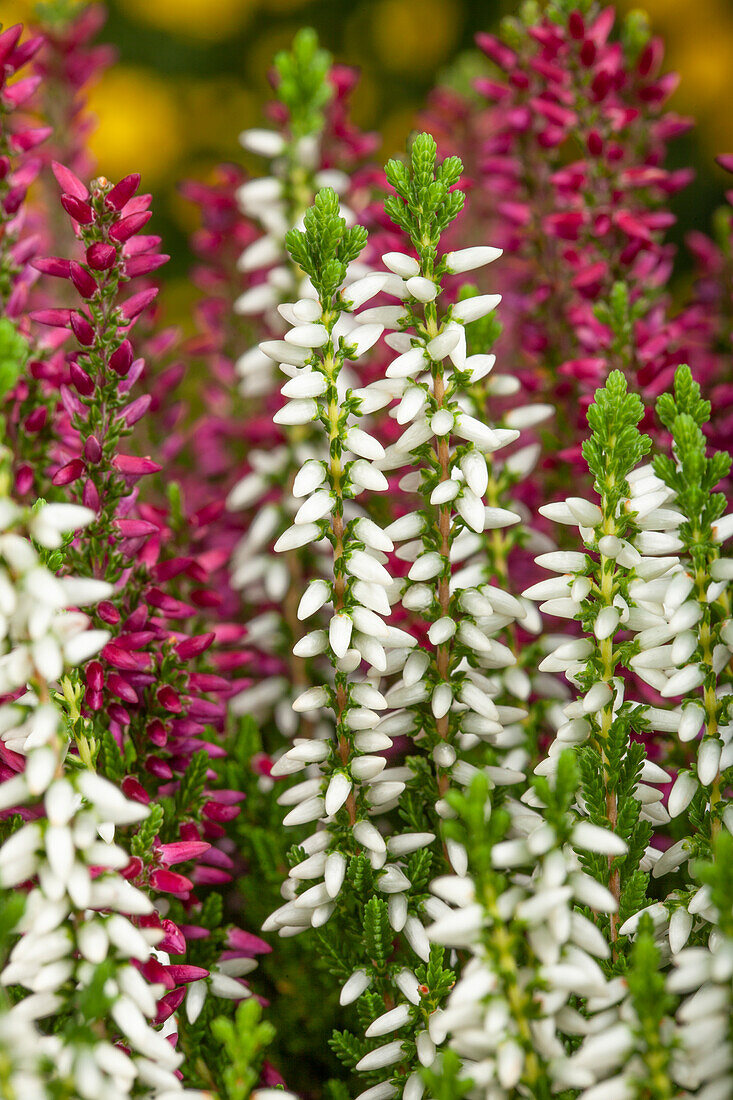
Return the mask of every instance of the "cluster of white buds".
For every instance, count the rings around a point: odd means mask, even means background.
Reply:
[[[319,134],[309,134],[293,142],[276,131],[256,129],[243,132],[239,138],[244,148],[270,160],[269,174],[247,181],[238,188],[237,196],[242,214],[261,226],[263,234],[243,250],[237,266],[252,283],[234,303],[235,312],[246,318],[251,318],[275,335],[283,332],[284,324],[277,306],[298,297],[313,295],[310,282],[288,254],[284,238],[291,229],[301,227],[304,214],[320,188],[329,187],[340,195],[347,195],[351,181],[347,174],[337,169],[318,167],[321,159]],[[264,349],[256,346],[243,354],[235,364],[241,380],[241,393],[248,397],[261,397],[272,393],[277,384],[273,362]],[[343,202],[340,211],[350,225],[356,218]]]
[[[388,845],[370,817],[394,808],[409,776],[406,768],[386,769],[386,758],[375,754],[393,745],[383,713],[387,704],[375,681],[396,661],[404,661],[415,643],[408,633],[386,623],[394,584],[385,563],[393,541],[351,502],[365,491],[386,491],[387,481],[375,463],[385,456],[381,443],[357,425],[363,398],[338,383],[344,362],[356,360],[376,343],[383,330],[379,323],[358,323],[351,310],[382,288],[369,278],[339,291],[337,309],[329,298],[317,304],[308,298],[287,309],[293,323],[280,351],[282,368],[289,377],[282,390],[287,401],[275,419],[292,423],[318,422],[327,441],[328,459],[307,459],[296,476],[292,492],[301,503],[290,527],[279,537],[275,550],[285,552],[324,540],[331,553],[331,580],[315,579],[305,588],[297,613],[304,621],[325,609],[326,621],[300,638],[294,652],[301,658],[324,657],[333,669],[333,682],[305,689],[292,704],[297,713],[317,717],[323,710],[332,712],[333,720],[322,738],[300,739],[274,765],[273,775],[291,775],[317,764],[316,774],[287,790],[278,801],[289,808],[284,824],[298,826],[318,821],[323,827],[302,844],[309,858],[293,868],[286,890],[287,903],[271,916],[266,927],[278,927],[282,936],[325,923],[333,912],[342,885],[348,852],[365,851],[380,872],[379,886],[406,919],[406,899],[398,900],[410,884],[396,862],[388,861]],[[432,837],[416,836],[414,846],[403,840],[405,852],[430,842]],[[304,881],[317,881],[302,893],[295,892]]]
[[[32,879],[37,883],[31,890],[17,931],[20,936],[0,977],[3,986],[22,986],[28,994],[7,1011],[10,1022],[16,1017],[26,1025],[57,1013],[71,1014],[73,1025],[66,1040],[63,1029],[39,1040],[39,1049],[54,1066],[60,1080],[73,1080],[77,1096],[112,1100],[129,1095],[135,1086],[148,1088],[153,1096],[184,1096],[175,1072],[182,1059],[165,1036],[151,1026],[163,988],[149,985],[134,963],[145,963],[160,932],[138,928],[130,918],[153,912],[151,900],[133,887],[118,873],[129,861],[129,854],[113,842],[114,829],[144,819],[147,809],[126,799],[115,786],[86,770],[63,774],[61,716],[52,702],[36,707],[36,730],[44,733],[44,742],[30,752],[24,774],[0,786],[0,805],[4,809],[42,799],[45,817],[31,821],[9,837],[0,849],[0,884],[8,890]],[[77,1032],[84,1022],[84,1001],[95,995],[110,1006],[104,1035],[90,1030],[82,1040]],[[116,1045],[120,1035],[132,1053],[128,1055]]]
[[[263,609],[248,620],[248,643],[262,654],[262,674],[233,704],[234,711],[266,718],[272,714],[280,734],[290,739],[305,725],[292,710],[292,699],[309,684],[304,660],[291,656],[281,675],[272,671],[299,636],[296,611],[302,585],[316,570],[313,563],[297,550],[280,560],[272,552],[273,544],[290,524],[299,505],[292,492],[295,474],[306,462],[323,457],[308,421],[292,420],[282,411],[276,419],[284,438],[270,448],[254,448],[248,455],[248,471],[230,492],[227,503],[232,511],[256,509],[252,522],[232,554],[231,582],[253,609]],[[279,339],[288,325],[308,324],[319,314],[319,303],[311,281],[289,254],[284,240],[291,229],[302,227],[304,214],[319,188],[327,187],[344,196],[350,187],[350,176],[336,168],[321,168],[321,133],[317,130],[295,138],[276,131],[258,129],[245,131],[239,139],[246,150],[269,159],[269,174],[244,183],[237,192],[242,213],[262,227],[264,234],[245,248],[237,265],[253,284],[237,299],[234,309],[272,337],[247,350],[237,361],[242,396],[264,400],[278,390],[277,364],[287,363],[294,370],[304,364],[303,349]],[[351,265],[349,276],[353,281],[368,270],[358,262]],[[356,221],[352,212],[342,201],[339,213],[349,225]]]
[[[31,1021],[24,1021],[17,1016],[10,1017],[0,1006],[0,1094],[11,1100],[21,1097],[25,1100],[51,1100],[47,1090],[48,1076],[40,1051],[40,1034]]]
[[[598,913],[612,913],[617,905],[612,893],[583,871],[574,849],[604,854],[625,852],[625,845],[612,832],[578,821],[563,839],[546,819],[518,803],[510,804],[511,826],[506,836],[491,845],[489,865],[479,870],[477,881],[471,875],[438,877],[430,887],[447,905],[447,913],[426,930],[433,941],[470,953],[444,1009],[434,1013],[429,1025],[433,1042],[447,1041],[463,1062],[462,1076],[473,1079],[470,1097],[503,1100],[519,1095],[535,1095],[534,1087],[551,1080],[555,1089],[583,1087],[590,1080],[567,1061],[561,1036],[577,1030],[584,1017],[570,1004],[577,995],[600,1007],[613,1005],[618,998],[618,981],[607,982],[599,961],[611,956],[607,941],[596,925],[578,910],[586,907]]]
[[[148,811],[138,803],[129,801],[114,785],[66,758],[68,743],[62,711],[53,698],[54,684],[68,668],[93,656],[109,637],[105,631],[89,630],[86,616],[65,608],[94,602],[112,593],[106,582],[73,578],[58,579],[43,565],[26,532],[45,547],[58,548],[61,534],[93,521],[92,511],[73,505],[47,504],[29,515],[8,501],[2,502],[3,531],[0,537],[0,579],[4,654],[0,660],[3,694],[26,689],[19,702],[6,704],[0,712],[8,742],[26,755],[25,770],[0,784],[0,810],[41,805],[43,811],[11,833],[0,848],[0,887],[11,891],[33,880],[16,932],[18,938],[0,975],[2,986],[21,987],[27,992],[1,1016],[0,1032],[38,1026],[37,1057],[53,1070],[53,1079],[70,1083],[75,1095],[92,1100],[119,1100],[142,1088],[150,1097],[202,1097],[201,1093],[184,1093],[175,1072],[181,1060],[166,1037],[148,1023],[157,1013],[156,997],[165,991],[149,985],[132,962],[142,963],[151,956],[150,933],[139,929],[129,917],[151,913],[153,903],[119,875],[130,855],[114,842],[115,828],[139,821]],[[100,999],[109,1007],[110,1025],[87,1026],[84,1005]],[[70,1026],[42,1036],[38,1022],[61,1012]],[[18,1090],[27,1078],[21,1065],[9,1095],[34,1095]],[[116,1045],[122,1036],[130,1054]]]
[[[733,765],[733,716],[728,712],[733,684],[728,667],[733,653],[733,630],[729,616],[733,563],[729,557],[717,557],[719,546],[733,529],[732,517],[726,516],[713,526],[713,536],[717,544],[714,559],[704,566],[684,560],[653,580],[634,585],[634,597],[654,622],[640,637],[645,646],[630,662],[635,671],[670,701],[682,700],[671,709],[649,708],[646,713],[652,727],[676,733],[683,748],[688,745],[696,752],[688,767],[679,770],[668,799],[668,810],[673,819],[683,815],[699,792],[704,791],[706,810],[721,811],[721,775]],[[694,893],[686,906],[676,909],[670,921],[670,945],[674,953],[684,946],[696,921],[705,920],[710,904],[704,887]],[[657,877],[677,870],[695,856],[693,837],[685,836],[663,852],[652,872]],[[721,825],[733,833],[733,816],[728,808],[723,809]]]
[[[624,996],[626,989],[622,979],[617,978],[609,982],[604,996],[591,998],[589,1014],[585,1016],[574,1010],[566,1010],[562,1018],[565,1032],[583,1038],[577,1050],[564,1061],[557,1075],[560,1084],[580,1089],[579,1100],[625,1100],[644,1093],[637,1092],[640,1083],[649,1079],[649,1067],[643,1055],[647,1053],[640,1039],[641,1026],[629,998]],[[675,1041],[674,1023],[666,1018],[656,1037],[663,1058]],[[656,1077],[666,1085],[669,1079],[659,1066]]]
[[[400,481],[402,491],[422,493],[423,505],[395,520],[386,531],[399,547],[396,557],[411,564],[401,590],[401,602],[407,614],[427,620],[427,644],[416,648],[387,694],[388,703],[402,715],[403,727],[432,757],[438,778],[438,817],[446,813],[442,798],[451,781],[468,784],[475,769],[458,759],[457,748],[470,748],[482,741],[499,746],[512,739],[505,727],[523,717],[520,708],[497,705],[493,699],[502,691],[502,671],[515,664],[515,654],[496,637],[508,624],[525,617],[527,608],[514,596],[488,583],[478,554],[485,534],[521,522],[517,512],[485,503],[490,474],[487,459],[519,437],[518,429],[490,426],[469,413],[464,388],[487,376],[494,364],[494,355],[467,355],[465,324],[489,314],[500,301],[500,295],[482,295],[459,302],[439,318],[434,305],[418,322],[418,313],[427,302],[432,305],[440,292],[440,280],[425,277],[417,260],[405,254],[391,253],[382,258],[386,267],[403,281],[401,316],[407,307],[414,324],[386,338],[398,355],[386,369],[386,381],[398,403],[390,413],[405,430],[380,463],[382,469],[410,468]],[[501,253],[492,247],[475,247],[445,256],[444,273],[464,272],[491,262]],[[459,874],[465,872],[465,853],[451,840],[447,842],[452,865]],[[502,780],[512,782],[518,777],[510,759]],[[379,310],[377,319],[399,324],[400,317]]]
[[[324,574],[328,562],[319,563],[320,548],[305,544],[291,545],[279,560],[271,548],[292,524],[301,507],[297,477],[300,469],[323,460],[323,441],[313,427],[313,398],[293,398],[293,394],[308,390],[298,378],[312,349],[298,346],[286,332],[284,339],[264,340],[258,348],[271,364],[277,363],[289,379],[282,391],[285,402],[273,418],[286,434],[284,443],[271,450],[253,450],[248,457],[250,470],[232,490],[227,501],[231,509],[251,508],[259,503],[258,511],[233,553],[231,567],[232,584],[253,607],[267,606],[265,610],[247,621],[248,643],[265,655],[265,666],[283,655],[282,651],[299,639],[299,598],[310,573]],[[296,652],[289,664],[288,675],[271,675],[271,670],[237,696],[232,703],[234,712],[263,716],[274,712],[277,729],[290,739],[303,727],[292,707],[293,700],[308,683],[304,656]],[[321,308],[310,280],[305,277],[301,290],[304,296],[294,303],[284,302],[277,307],[280,315],[290,326],[305,331],[321,317]],[[340,400],[356,380],[346,364],[336,383]],[[344,332],[355,322],[345,313],[339,327]],[[362,342],[372,334],[372,327],[362,335]],[[354,286],[356,296],[362,284],[360,279]],[[354,277],[352,264],[348,277]]]
[[[730,1031],[733,1014],[733,940],[730,935],[723,935],[718,931],[711,938],[707,947],[685,947],[674,958],[675,968],[667,982],[670,993],[687,994],[676,1014],[676,1032],[677,1048],[673,1061],[673,1072],[676,1082],[686,1091],[684,1095],[694,1095],[702,1100],[725,1100],[733,1094],[733,1036]]]
[[[0,624],[3,632],[2,653],[0,657],[0,695],[10,695],[32,683],[37,674],[47,683],[59,681],[65,667],[83,664],[105,644],[110,636],[107,631],[90,629],[87,615],[66,609],[93,604],[112,595],[112,587],[107,582],[91,578],[57,577],[43,565],[24,530],[38,543],[50,549],[59,548],[62,533],[85,526],[95,517],[89,509],[73,504],[46,504],[30,513],[6,499],[0,503]],[[36,714],[37,696],[31,688],[14,701],[0,705],[0,736],[9,750],[24,755],[43,742],[44,733],[38,729]]]
[[[584,551],[555,551],[538,556],[535,562],[557,576],[531,586],[523,595],[540,603],[540,611],[547,615],[578,620],[588,627],[585,636],[549,635],[546,644],[554,647],[540,665],[542,672],[562,673],[577,693],[562,710],[561,720],[546,758],[537,768],[538,774],[552,774],[558,756],[569,746],[605,740],[625,703],[634,709],[639,707],[627,700],[620,648],[631,635],[640,647],[640,654],[630,660],[635,672],[637,660],[644,658],[651,631],[657,628],[657,618],[641,598],[645,588],[680,568],[676,553],[681,543],[668,527],[680,517],[666,505],[670,496],[647,464],[627,473],[629,493],[614,503],[614,516],[603,505],[578,496],[540,507],[540,513],[557,523],[578,527]],[[670,782],[667,772],[645,759],[635,794],[641,804],[640,818],[658,828],[670,820],[657,785]],[[660,853],[650,846],[645,854],[647,871]],[[619,537],[617,521],[623,515],[623,536]],[[648,718],[653,727],[656,710]]]

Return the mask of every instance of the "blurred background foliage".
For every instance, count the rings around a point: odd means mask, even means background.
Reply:
[[[185,238],[195,224],[196,212],[178,195],[177,182],[188,177],[206,178],[216,164],[226,160],[248,163],[237,141],[240,130],[259,123],[269,93],[268,74],[275,51],[290,43],[299,26],[312,25],[337,61],[360,67],[361,80],[353,98],[354,118],[361,127],[380,131],[384,158],[401,149],[435,81],[463,82],[479,62],[472,57],[475,32],[496,28],[502,17],[517,11],[519,0],[108,0],[108,21],[102,36],[118,50],[118,63],[103,75],[91,92],[90,105],[99,122],[90,142],[101,172],[114,179],[136,169],[142,173],[144,185],[155,192],[155,225],[173,259],[167,274],[179,287],[179,310],[185,298],[184,277],[189,261]],[[697,119],[693,134],[673,146],[675,162],[695,165],[698,183],[679,200],[677,237],[692,227],[707,228],[727,180],[713,162],[716,153],[733,150],[733,0],[616,0],[622,13],[642,6],[667,45],[667,67],[678,71],[682,80],[670,106]],[[37,0],[0,0],[0,23],[29,20]],[[247,166],[257,173],[261,167],[253,162]]]

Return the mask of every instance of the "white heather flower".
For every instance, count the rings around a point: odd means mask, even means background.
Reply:
[[[86,660],[107,640],[107,632],[88,630],[86,616],[65,612],[67,603],[92,601],[108,594],[107,588],[75,577],[62,584],[39,563],[34,547],[21,530],[0,538],[0,569],[8,567],[16,597],[3,624],[3,652],[0,664],[3,693],[28,688],[16,702],[0,708],[5,744],[27,755],[25,772],[0,784],[0,806],[32,809],[40,800],[45,813],[9,836],[0,849],[0,883],[8,889],[33,880],[13,946],[0,977],[1,984],[17,986],[22,992],[0,1016],[0,1050],[6,1059],[3,1079],[19,1097],[47,1098],[37,1070],[44,1060],[43,1081],[48,1080],[48,1066],[53,1066],[80,1096],[126,1096],[132,1087],[145,1090],[153,1074],[160,1089],[183,1097],[175,1072],[182,1058],[153,1026],[160,989],[149,985],[129,960],[144,963],[151,955],[150,941],[127,917],[152,913],[151,901],[119,875],[130,855],[114,842],[101,840],[114,824],[130,824],[147,815],[147,808],[129,801],[116,786],[87,771],[74,769],[65,774],[66,736],[61,713],[51,698],[52,683],[66,670],[75,650],[79,660]],[[129,1054],[116,1047],[117,1033],[102,1019],[81,1042],[74,1029],[43,1036],[34,1033],[34,1019],[55,1014],[75,1016],[100,963],[110,968],[104,990],[112,1002],[110,1014],[124,1035]],[[87,510],[55,505],[36,510],[29,525],[35,538],[52,547],[57,545],[55,535],[88,522]],[[36,1054],[30,1058],[25,1038],[32,1039]]]

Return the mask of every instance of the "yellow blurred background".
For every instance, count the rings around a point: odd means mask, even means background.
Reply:
[[[290,42],[299,26],[312,24],[337,60],[361,67],[362,77],[354,98],[354,117],[362,127],[381,131],[385,157],[402,147],[430,87],[471,47],[476,31],[495,28],[502,16],[516,11],[520,0],[110,0],[103,38],[116,46],[120,58],[91,91],[89,105],[99,120],[91,142],[101,172],[113,179],[138,169],[146,186],[156,191],[157,220],[169,250],[179,254],[195,214],[177,197],[176,182],[190,175],[202,176],[221,159],[242,160],[237,138],[240,130],[257,123],[269,94],[267,75],[274,52]],[[643,4],[619,0],[619,10],[643,7],[667,42],[667,66],[679,71],[682,81],[672,103],[677,110],[695,115],[699,127],[677,155],[696,165],[700,180],[694,216],[691,202],[689,225],[718,201],[725,182],[711,162],[716,153],[733,149],[733,114],[728,107],[733,89],[733,0],[648,0]],[[0,0],[0,22],[27,20],[36,0]]]

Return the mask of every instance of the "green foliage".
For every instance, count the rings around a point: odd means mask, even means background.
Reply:
[[[669,1018],[674,1006],[674,999],[666,991],[666,978],[661,966],[661,954],[655,942],[653,921],[646,914],[641,921],[631,954],[630,965],[625,975],[635,1016],[635,1050],[641,1065],[635,1076],[635,1083],[638,1090],[635,1094],[648,1100],[671,1100],[678,1092],[671,1078],[672,1046],[669,1036],[671,1022]]]
[[[160,803],[155,803],[150,806],[150,814],[141,824],[136,834],[132,837],[131,846],[131,854],[145,860],[150,857],[154,839],[160,833],[164,818],[164,808]]]
[[[456,975],[452,970],[444,966],[445,950],[437,945],[431,945],[428,963],[421,965],[414,970],[419,984],[422,988],[422,1005],[426,1011],[432,1012],[442,1004],[455,983]]]
[[[204,748],[193,755],[189,764],[181,780],[180,785],[175,797],[175,802],[178,813],[192,813],[192,808],[196,809],[201,800],[206,782],[206,776],[210,761],[208,753]]]
[[[637,425],[643,416],[644,408],[639,395],[628,392],[626,380],[621,371],[612,371],[604,387],[597,390],[587,415],[591,436],[583,443],[582,452],[589,469],[594,477],[597,492],[606,499],[608,512],[613,515],[618,501],[628,493],[627,475],[651,449],[651,439],[638,431]]]
[[[4,966],[15,939],[14,933],[23,915],[27,897],[19,891],[0,891],[0,964]],[[0,1012],[7,1005],[7,996],[4,989],[0,989]]]
[[[383,967],[391,953],[394,934],[389,921],[387,902],[373,895],[367,903],[364,910],[363,927],[365,948],[368,955],[378,967]]]
[[[30,348],[26,339],[18,330],[9,318],[4,317],[0,319],[0,399],[4,398],[14,387],[18,381],[30,357]]]
[[[366,1043],[358,1038],[350,1032],[335,1030],[329,1040],[329,1045],[340,1061],[347,1069],[353,1069],[366,1052],[368,1048]]]
[[[471,1078],[462,1078],[461,1073],[463,1067],[461,1059],[453,1051],[446,1049],[441,1054],[434,1067],[421,1069],[421,1073],[426,1085],[428,1095],[435,1100],[461,1100],[471,1092],[474,1083]]]
[[[221,1072],[220,1100],[247,1100],[260,1077],[264,1051],[274,1038],[274,1029],[270,1023],[262,1020],[262,1007],[252,998],[239,1003],[234,1019],[222,1015],[211,1022],[210,1027],[213,1037],[223,1047],[223,1068]]]
[[[732,458],[726,451],[718,451],[708,457],[706,440],[702,428],[710,419],[711,404],[702,398],[699,385],[694,381],[689,366],[682,365],[675,372],[674,393],[662,394],[657,403],[656,410],[661,422],[672,435],[675,460],[665,455],[655,456],[654,470],[677,494],[677,506],[687,518],[680,526],[680,535],[698,567],[714,550],[711,525],[725,512],[727,505],[725,494],[713,492],[714,488],[729,472]]]
[[[621,30],[621,38],[626,55],[633,66],[651,38],[651,29],[649,17],[643,9],[637,8],[627,13],[623,19]]]
[[[103,729],[101,736],[100,772],[111,781],[119,784],[125,776],[127,771],[122,753],[113,735],[107,727]]]
[[[626,284],[619,281],[613,284],[608,299],[600,301],[596,304],[593,311],[596,319],[608,328],[611,334],[610,355],[612,362],[619,364],[624,371],[631,369],[636,340],[634,332],[635,325],[648,311],[649,305],[642,295],[632,301]]]
[[[306,212],[304,218],[304,230],[292,229],[286,235],[285,244],[293,260],[309,276],[323,303],[329,303],[346,276],[348,264],[357,258],[366,244],[367,232],[365,228],[358,225],[347,228],[345,220],[341,217],[338,197],[332,188],[323,188],[317,193],[313,204]]]
[[[347,954],[344,949],[344,944],[335,942],[330,933],[318,931],[315,938],[317,942],[319,959],[329,972],[342,983],[348,978],[351,972],[347,959]]]
[[[324,1094],[325,1100],[350,1100],[350,1093],[348,1087],[345,1082],[331,1078],[326,1084],[324,1088]]]
[[[295,139],[321,131],[324,120],[324,109],[332,97],[333,91],[328,75],[333,60],[331,54],[320,46],[316,32],[311,28],[303,28],[295,35],[290,51],[283,50],[277,53],[274,59],[274,67],[278,76],[277,95],[288,111],[290,132]]]
[[[350,859],[347,868],[347,879],[352,888],[358,895],[371,894],[374,888],[374,875],[370,860],[365,854],[359,853]]]
[[[560,841],[565,840],[575,819],[571,809],[576,797],[580,780],[580,773],[576,756],[572,750],[567,749],[559,755],[554,781],[552,785],[544,776],[533,776],[531,785],[545,808],[544,813],[545,820],[553,827]]]
[[[451,190],[459,180],[463,167],[460,158],[452,156],[437,164],[437,146],[431,134],[423,133],[414,138],[411,149],[409,165],[397,159],[390,160],[385,167],[386,180],[396,192],[385,200],[385,210],[390,219],[408,235],[419,256],[434,260],[441,234],[460,212],[465,202],[465,195],[459,190]]]

